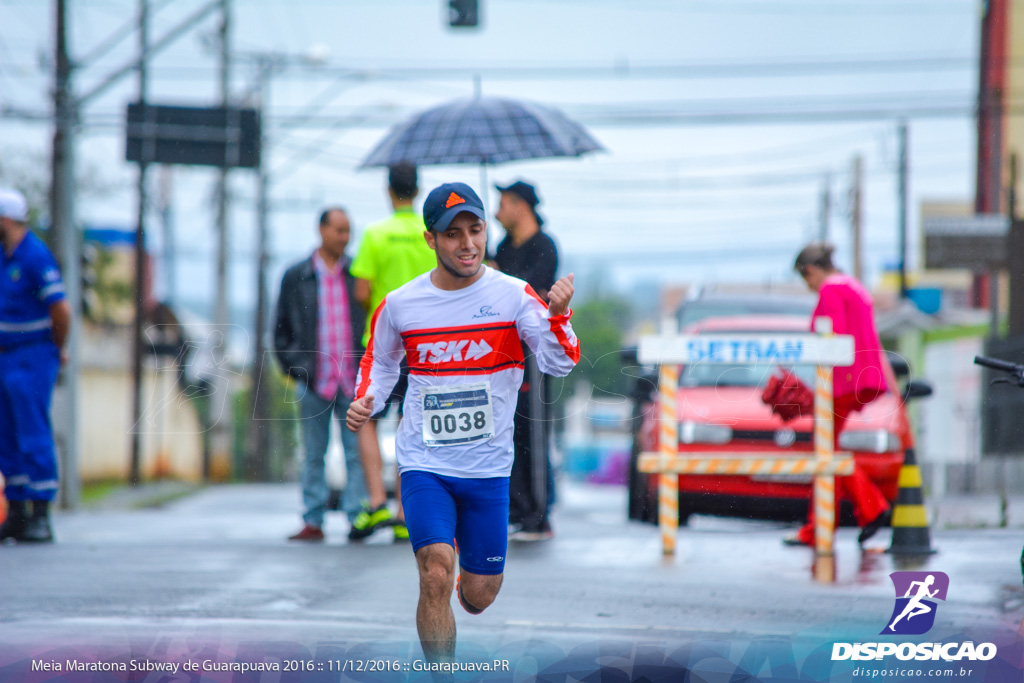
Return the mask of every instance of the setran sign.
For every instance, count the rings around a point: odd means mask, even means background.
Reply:
[[[202,165],[226,168],[238,167],[257,168],[260,163],[260,120],[258,112],[251,108],[204,108],[133,103],[127,107],[127,127],[126,160],[143,163]]]
[[[854,339],[848,335],[821,336],[814,334],[799,334],[710,334],[644,337],[639,340],[638,357],[640,363],[656,365],[674,363],[684,364],[705,363],[750,365],[769,363],[795,365],[847,366],[854,362]]]

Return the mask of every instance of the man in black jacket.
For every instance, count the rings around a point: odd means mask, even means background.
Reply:
[[[274,340],[275,353],[284,372],[296,380],[305,452],[301,478],[304,509],[302,529],[289,539],[299,541],[322,541],[324,516],[329,494],[324,465],[332,414],[343,420],[354,395],[356,371],[364,349],[361,344],[365,323],[365,312],[354,297],[355,279],[349,271],[350,261],[344,253],[350,239],[350,221],[342,208],[329,208],[320,217],[321,245],[307,258],[290,267],[283,276],[278,304]],[[344,426],[340,431],[346,459],[347,479],[342,504],[351,524],[359,514],[366,491],[356,436]]]
[[[550,420],[545,379],[525,345],[526,375],[520,389],[514,421],[514,462],[510,482],[510,539],[522,541],[546,540],[553,536],[548,511],[554,500],[554,482],[548,449]],[[540,199],[533,185],[518,180],[508,186],[495,186],[501,194],[499,208],[495,216],[508,233],[496,249],[495,261],[500,271],[524,280],[546,301],[550,289],[556,280],[557,248],[550,236],[542,230],[543,220],[536,210]]]

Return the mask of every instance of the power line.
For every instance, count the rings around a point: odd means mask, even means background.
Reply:
[[[748,0],[691,0],[686,6],[688,11],[695,13],[731,13],[735,12],[769,14],[813,13],[831,15],[875,13],[918,14],[934,10],[955,13],[975,12],[975,3],[970,0],[964,0],[915,2],[909,1],[894,3],[883,0],[879,2],[845,2],[810,0],[803,2],[796,0],[765,2],[752,2]],[[623,4],[620,0],[555,0],[555,4],[617,7]],[[662,6],[674,9],[678,4],[673,0],[650,4],[630,3],[631,9],[657,9]],[[550,0],[532,0],[533,4],[553,5]]]
[[[645,63],[533,65],[519,63],[514,65],[478,63],[471,67],[458,65],[390,66],[338,66],[328,63],[313,69],[292,69],[288,76],[294,80],[314,80],[326,77],[366,82],[386,80],[452,80],[467,81],[477,74],[486,80],[505,80],[676,79],[684,80],[765,77],[788,77],[847,74],[860,75],[969,70],[978,68],[974,55],[896,55],[864,59],[837,59],[830,57],[810,57],[776,61],[740,62]],[[166,78],[188,78],[208,76],[211,69],[205,67],[178,65],[163,65],[153,68],[154,74]],[[1010,68],[1024,64],[1024,57],[1007,56],[1004,65]],[[108,47],[104,44],[92,51],[107,51]],[[24,68],[39,68],[36,64],[20,64]]]
[[[583,124],[595,127],[664,127],[710,125],[718,126],[759,124],[784,125],[803,123],[850,123],[870,121],[892,121],[900,118],[917,119],[961,118],[975,115],[977,107],[969,94],[961,94],[961,101],[942,100],[898,101],[845,105],[828,106],[828,101],[818,101],[818,107],[808,108],[808,100],[793,100],[787,107],[776,101],[776,108],[718,109],[709,108],[699,111],[684,109],[645,110],[641,109],[612,109],[610,104],[603,113],[592,113],[588,107],[603,105],[573,105],[563,107]],[[274,122],[280,130],[299,128],[346,128],[350,129],[387,128],[408,118],[410,113],[383,106],[375,106],[360,114],[280,115],[274,116]],[[97,129],[122,129],[124,124],[124,113],[120,112],[94,112],[82,121],[86,126]],[[42,111],[17,111],[4,107],[0,112],[10,118],[49,122],[50,114]],[[1019,104],[1008,104],[1003,110],[1007,115],[1024,114],[1024,100]],[[572,107],[579,107],[578,114]]]

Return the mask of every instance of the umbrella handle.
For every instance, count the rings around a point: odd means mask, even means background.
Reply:
[[[489,200],[488,202],[489,191],[487,168],[487,163],[481,163],[480,168],[480,174],[481,188],[479,194],[483,203],[484,212],[489,226],[490,222]],[[490,258],[491,253],[490,246],[490,230],[488,227],[487,234],[487,244],[485,252],[485,257]]]

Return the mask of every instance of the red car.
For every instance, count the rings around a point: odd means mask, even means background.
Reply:
[[[813,418],[804,416],[786,424],[761,401],[763,387],[776,365],[736,365],[707,363],[681,366],[677,402],[679,453],[743,453],[762,457],[769,454],[813,453]],[[910,372],[905,363],[887,353],[883,365],[891,391],[851,415],[840,437],[839,450],[852,452],[857,463],[890,501],[895,501],[898,491],[898,476],[905,450],[913,446],[913,435],[904,408],[907,398],[929,395],[931,389],[924,382],[911,382],[901,395],[892,359],[903,375]],[[805,518],[811,493],[811,476],[679,475],[679,505],[681,525],[694,513],[790,520]],[[658,451],[657,406],[653,401],[642,403],[637,417],[630,494],[630,517],[654,522],[657,506],[657,476],[635,472],[636,453]],[[810,319],[801,315],[746,315],[707,318],[684,329],[685,334],[772,333],[806,333]],[[814,387],[815,367],[798,365],[791,369],[809,386]],[[848,502],[842,506],[840,517],[846,523],[854,522]]]

